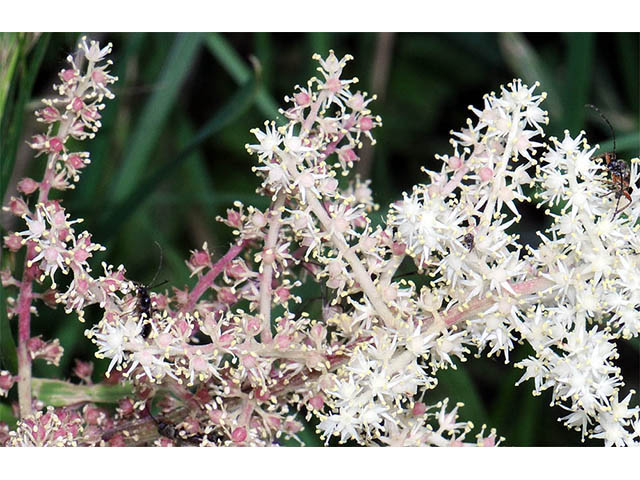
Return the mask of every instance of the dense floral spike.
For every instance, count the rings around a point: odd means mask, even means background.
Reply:
[[[630,407],[633,392],[622,395],[623,379],[615,363],[617,338],[637,337],[640,327],[637,313],[640,301],[639,248],[634,226],[640,214],[640,202],[633,202],[621,215],[611,216],[615,201],[609,194],[605,166],[596,161],[582,134],[554,142],[539,160],[548,114],[539,106],[546,96],[517,80],[485,97],[461,131],[451,133],[452,154],[437,156],[443,166],[389,207],[384,224],[375,226],[369,215],[377,208],[369,180],[346,180],[365,138],[374,143],[372,132],[382,121],[369,108],[375,97],[353,89],[358,79],[343,76],[351,56],[316,56],[319,74],[285,98],[284,123],[266,122],[245,149],[256,156],[260,190],[272,202],[265,211],[236,202],[220,221],[231,227],[237,239],[224,256],[215,260],[206,243],[185,261],[197,285],[153,294],[141,301],[138,285],[126,278],[126,268],[104,264],[94,274],[91,256],[102,248],[58,202],[48,200],[49,188],[67,189],[89,162],[88,153],[67,151],[67,138],[89,138],[99,126],[103,98],[111,98],[107,56],[112,48],[83,40],[79,46],[88,64],[84,71],[70,57],[71,67],[60,72],[59,100],[47,100],[37,116],[49,129],[31,140],[31,146],[49,159],[44,180],[22,179],[18,190],[25,196],[41,193],[32,206],[23,198],[12,198],[7,209],[24,219],[26,228],[3,239],[10,252],[27,246],[27,272],[38,282],[51,282],[47,293],[31,293],[26,303],[9,299],[18,313],[35,308],[30,301],[53,299],[82,320],[86,307],[99,304],[103,318],[85,333],[97,345],[96,357],[109,359],[107,382],[132,382],[135,397],[122,399],[115,414],[86,403],[81,414],[60,409],[26,415],[13,433],[0,434],[0,441],[14,445],[275,445],[284,437],[297,439],[303,424],[293,415],[300,410],[319,419],[318,432],[328,444],[332,438],[364,445],[496,446],[504,440],[492,429],[459,420],[460,404],[430,400],[440,368],[455,368],[472,354],[502,355],[508,364],[515,342],[527,342],[536,354],[517,364],[526,371],[518,383],[533,379],[534,394],[552,388],[554,401],[569,412],[561,422],[609,445],[637,445],[640,425],[638,407]],[[541,205],[564,204],[563,214],[557,217],[537,249],[523,249],[517,236],[506,231],[520,220],[519,203],[528,200],[523,187],[537,184]],[[58,341],[48,341],[27,338],[30,356],[56,363],[63,353]],[[408,262],[431,279],[421,286],[396,274]],[[318,314],[311,314],[313,298],[301,298],[302,286],[321,292],[323,304]],[[25,292],[27,287],[8,271],[2,273],[2,286]],[[91,364],[77,363],[74,374],[91,386]],[[0,393],[6,394],[17,379],[8,372],[0,372]],[[630,185],[637,185],[638,160],[632,161]]]

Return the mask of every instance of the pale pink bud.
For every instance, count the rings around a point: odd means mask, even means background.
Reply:
[[[324,406],[324,401],[321,395],[317,394],[309,399],[309,403],[313,408],[317,410],[321,410]]]
[[[426,405],[422,402],[416,402],[413,407],[411,412],[413,416],[422,416],[426,411]]]
[[[369,116],[363,116],[360,120],[360,122],[359,122],[361,130],[366,131],[368,131],[372,129],[374,125],[373,126],[373,121],[371,117]]]
[[[394,255],[400,256],[405,254],[406,250],[407,247],[405,243],[399,242],[394,242],[392,245],[392,250]]]
[[[336,93],[340,91],[342,87],[341,81],[336,77],[329,77],[325,83],[325,88],[332,92],[332,93]]]
[[[258,318],[254,317],[250,317],[246,323],[246,329],[245,329],[247,334],[253,336],[257,335],[261,330],[262,328],[262,324]]]
[[[217,300],[228,305],[233,305],[238,301],[238,297],[235,294],[231,288],[223,287],[218,290],[217,296]]]
[[[101,85],[105,85],[107,80],[106,76],[103,71],[98,69],[99,70],[94,70],[91,75],[92,79],[96,84]]]
[[[40,119],[46,123],[52,123],[58,121],[60,118],[60,114],[56,107],[48,106],[35,113]]]
[[[39,183],[29,177],[25,177],[17,183],[17,190],[27,195],[31,194],[39,187]]]
[[[20,198],[11,197],[8,205],[10,212],[16,216],[21,216],[29,213],[28,207],[24,200]]]
[[[486,182],[492,178],[494,173],[492,169],[488,167],[481,167],[478,173],[480,177],[481,180]]]
[[[268,248],[262,251],[262,259],[264,264],[268,265],[273,264],[276,259],[275,253],[273,249],[272,248]]]
[[[76,77],[77,73],[74,69],[65,69],[60,72],[60,75],[64,82],[69,82],[72,80]]]
[[[15,252],[19,251],[22,247],[22,238],[15,233],[13,233],[4,237],[4,244],[11,252]]]
[[[69,165],[75,169],[81,169],[85,167],[86,165],[85,161],[80,155],[76,154],[71,154],[67,159],[67,163],[69,163]]]
[[[448,164],[452,169],[456,170],[460,168],[461,167],[463,163],[461,159],[457,156],[453,156],[448,158]]]
[[[296,94],[294,94],[294,99],[295,103],[299,106],[304,107],[308,106],[311,100],[309,95],[305,92],[300,92]]]
[[[16,378],[11,375],[9,371],[0,371],[0,396],[6,396],[8,392],[12,387],[16,380]]]

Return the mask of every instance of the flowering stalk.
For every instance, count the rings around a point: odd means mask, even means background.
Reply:
[[[64,147],[67,136],[82,138],[95,133],[106,85],[115,81],[99,63],[110,50],[83,41],[81,48],[89,63],[85,74],[76,68],[61,73],[64,114],[50,100],[38,116],[47,123],[59,125],[56,135],[38,135],[31,145],[49,156],[42,182],[23,180],[18,188],[27,196],[40,188],[39,201],[30,208],[25,200],[12,198],[8,209],[26,221],[28,230],[4,237],[11,252],[27,246],[26,274],[20,281],[3,271],[3,286],[19,289],[15,313],[19,323],[19,392],[22,422],[4,441],[14,445],[274,445],[283,436],[296,439],[304,424],[292,412],[299,411],[318,418],[317,433],[324,439],[368,445],[496,446],[504,439],[483,425],[472,440],[473,423],[459,420],[460,403],[429,400],[440,370],[459,365],[471,351],[503,356],[508,364],[515,342],[529,343],[535,354],[516,365],[526,370],[518,383],[534,379],[534,394],[552,388],[554,401],[570,413],[560,420],[607,445],[636,445],[640,436],[639,408],[629,406],[633,391],[621,401],[622,376],[613,362],[617,357],[615,340],[639,335],[640,246],[634,233],[640,214],[640,202],[634,202],[620,215],[610,216],[614,204],[605,166],[596,161],[582,134],[545,146],[539,140],[549,119],[540,106],[546,97],[516,80],[485,98],[463,130],[452,133],[452,154],[437,156],[443,163],[438,171],[425,170],[430,182],[416,185],[390,206],[382,225],[374,225],[369,215],[377,207],[369,181],[348,177],[365,138],[374,143],[372,132],[382,121],[368,109],[375,97],[352,89],[358,78],[345,79],[343,71],[351,57],[317,56],[319,74],[285,98],[284,126],[269,122],[252,131],[257,143],[245,146],[258,160],[253,170],[261,180],[259,192],[272,200],[266,212],[237,202],[220,221],[232,228],[237,241],[214,263],[206,243],[192,253],[186,264],[197,280],[194,288],[146,294],[126,277],[126,269],[104,263],[98,275],[89,266],[93,252],[104,249],[85,231],[80,233],[60,203],[48,200],[49,188],[65,189],[88,161],[88,154],[70,154]],[[135,395],[121,399],[115,415],[93,404],[31,413],[30,362],[37,357],[56,363],[63,352],[58,342],[29,337],[29,315],[39,300],[53,300],[82,319],[88,305],[99,305],[103,318],[85,333],[96,345],[96,357],[109,359],[108,380],[132,383]],[[540,205],[566,202],[561,216],[549,213],[555,221],[537,248],[524,247],[507,229],[520,219],[519,202],[530,201],[522,187],[536,184]],[[299,297],[303,283],[324,293],[321,313],[309,309],[312,299]],[[421,284],[400,278],[396,272],[409,262],[430,279]],[[5,394],[17,380],[7,372],[0,372],[0,393]],[[91,367],[79,363],[74,374],[90,385]],[[51,278],[51,294],[33,291],[34,284]],[[638,179],[638,159],[632,161],[630,186]],[[55,282],[62,275],[69,276],[65,292]]]

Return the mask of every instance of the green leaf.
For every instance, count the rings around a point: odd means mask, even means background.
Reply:
[[[17,374],[18,367],[16,347],[14,341],[7,313],[6,295],[4,287],[0,286],[0,361],[5,368],[12,372],[12,374]]]
[[[0,120],[3,116],[4,108],[8,98],[10,88],[19,59],[21,52],[22,40],[17,33],[10,33],[0,32],[0,63],[3,67],[0,71]]]
[[[514,74],[519,76],[531,86],[536,80],[540,82],[542,91],[548,92],[548,96],[544,103],[552,116],[563,116],[564,112],[562,103],[558,94],[559,90],[553,75],[550,73],[553,67],[549,65],[545,65],[543,58],[538,54],[526,39],[523,34],[517,33],[501,33],[498,37],[499,44],[502,50],[506,63],[510,67]]]
[[[241,85],[247,83],[252,76],[252,71],[245,63],[227,40],[221,35],[217,33],[212,33],[206,37],[206,43],[209,50],[212,54],[225,69],[229,75],[233,78],[236,83]],[[278,104],[272,97],[262,85],[260,85],[256,94],[256,104],[263,115],[270,119],[275,119],[278,115]]]
[[[629,151],[634,152],[637,157],[638,153],[638,149],[640,145],[640,132],[634,132],[618,137],[616,135],[616,148],[618,152],[623,151]],[[609,140],[599,144],[600,146],[600,152],[609,152],[613,151],[613,140]],[[620,158],[619,154],[617,158]]]
[[[18,420],[13,414],[12,409],[10,405],[4,403],[0,403],[0,422],[4,422],[8,425],[11,430],[15,429]]]
[[[243,87],[239,89],[227,103],[221,108],[216,113],[198,132],[188,145],[175,158],[171,159],[153,173],[145,178],[129,196],[116,207],[111,209],[110,213],[102,224],[101,232],[105,237],[117,232],[120,227],[164,180],[171,178],[176,168],[196,150],[208,138],[232,122],[247,110],[254,100],[256,89],[256,80],[254,76]]]
[[[164,73],[158,81],[158,87],[146,103],[126,150],[126,154],[113,187],[113,199],[117,202],[121,202],[139,187],[140,181],[144,174],[154,149],[158,144],[172,108],[176,101],[186,77],[191,70],[198,48],[201,43],[201,34],[178,34],[166,60],[163,69]]]
[[[104,403],[109,403],[114,404],[124,397],[132,395],[133,392],[131,384],[123,385],[118,384],[114,385],[101,384],[91,385],[79,385],[59,380],[43,378],[32,378],[32,388],[33,396],[44,402],[45,405],[60,406],[66,406],[81,402]]]
[[[594,38],[593,33],[577,33],[573,32],[566,34],[567,48],[567,74],[564,87],[564,105],[566,109],[564,126],[572,132],[579,130],[584,124],[585,116],[587,112],[583,105],[588,103],[591,85]]]
[[[445,390],[450,400],[449,408],[453,408],[456,402],[463,402],[464,406],[459,411],[462,418],[473,421],[477,425],[486,424],[489,418],[481,398],[467,370],[460,367],[454,370],[450,368],[445,370],[439,370],[437,374],[438,382],[438,388]]]
[[[23,73],[20,77],[17,96],[11,115],[7,117],[8,111],[3,112],[2,121],[0,125],[0,199],[3,199],[16,158],[18,146],[22,139],[22,127],[26,104],[30,97],[32,89],[49,41],[50,34],[46,33],[39,38],[35,49],[27,66],[23,66]],[[25,61],[26,54],[21,60]]]

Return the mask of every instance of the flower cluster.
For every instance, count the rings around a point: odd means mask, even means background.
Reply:
[[[25,400],[21,395],[21,420],[16,431],[2,436],[10,445],[275,445],[284,437],[297,439],[304,425],[297,411],[318,419],[317,431],[325,440],[370,445],[495,446],[504,440],[484,424],[471,440],[474,425],[459,419],[460,404],[430,400],[440,369],[455,368],[473,352],[502,355],[507,363],[516,342],[527,342],[536,354],[517,364],[526,370],[519,383],[534,378],[534,394],[552,388],[554,401],[570,412],[562,421],[607,445],[636,445],[640,433],[639,408],[630,406],[633,391],[623,398],[615,340],[638,336],[640,297],[638,243],[634,234],[640,210],[634,189],[631,204],[612,181],[606,164],[595,160],[582,135],[553,141],[540,160],[547,114],[540,106],[546,96],[517,80],[486,97],[462,131],[452,133],[452,154],[439,156],[443,166],[389,207],[384,223],[377,225],[369,215],[377,208],[370,182],[348,176],[364,140],[374,142],[372,132],[382,121],[368,107],[375,97],[354,89],[359,80],[343,76],[350,56],[316,56],[319,74],[286,98],[282,124],[267,121],[245,148],[258,159],[254,171],[261,180],[260,192],[272,202],[265,211],[236,202],[219,221],[231,227],[236,238],[226,254],[215,260],[206,243],[185,262],[196,280],[195,287],[154,293],[126,278],[126,268],[103,264],[100,276],[91,271],[92,254],[101,249],[57,201],[48,200],[49,188],[67,189],[88,162],[88,154],[66,152],[67,138],[89,139],[98,128],[103,99],[113,96],[107,86],[115,81],[102,61],[111,50],[83,40],[80,47],[88,64],[84,70],[70,56],[71,68],[60,72],[59,99],[47,101],[37,117],[50,126],[46,134],[34,137],[31,146],[48,157],[43,182],[24,178],[19,188],[24,197],[12,199],[8,209],[25,220],[26,230],[5,236],[5,247],[14,252],[26,247],[25,273],[21,281],[3,271],[2,286],[18,289],[19,297],[9,302],[23,326],[36,302],[60,304],[83,320],[86,307],[99,304],[103,317],[85,333],[96,344],[96,357],[109,359],[106,383],[122,382],[132,386],[132,395],[121,398],[114,413],[86,401],[43,413],[23,412]],[[520,220],[519,203],[532,200],[526,192],[536,186],[539,205],[563,205],[560,215],[547,211],[554,221],[538,248],[523,248],[517,235],[506,232]],[[59,342],[26,337],[19,377],[0,371],[0,393],[4,394],[17,382],[28,393],[30,361],[39,357],[56,364],[63,352]],[[428,281],[409,281],[396,274],[409,263]],[[90,388],[92,365],[80,362],[73,372]],[[313,309],[304,287],[322,292],[323,308]],[[32,292],[32,282],[43,282],[52,280],[45,292]],[[630,185],[635,185],[639,170],[635,159],[630,170]],[[28,197],[38,190],[39,197],[30,208]]]

